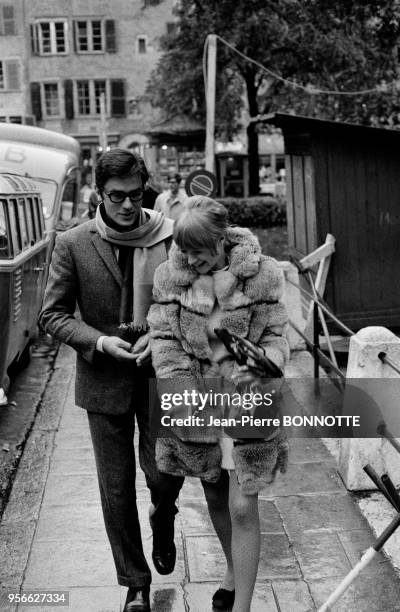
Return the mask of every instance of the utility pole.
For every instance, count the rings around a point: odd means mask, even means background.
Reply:
[[[205,169],[211,172],[214,172],[215,157],[215,102],[216,80],[216,47],[217,41],[215,33],[207,36],[207,72],[206,95],[206,136],[205,159]]]
[[[104,153],[107,151],[107,126],[106,115],[105,98],[105,94],[101,92],[100,97],[100,121],[99,140],[99,144],[101,148],[101,152]]]

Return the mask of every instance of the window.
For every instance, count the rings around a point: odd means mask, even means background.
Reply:
[[[21,251],[21,238],[17,221],[16,212],[16,204],[15,200],[10,199],[9,202],[8,208],[10,227],[10,234],[12,238],[13,248],[13,256],[18,255]]]
[[[16,35],[15,19],[14,12],[14,7],[10,5],[0,5],[0,35]]]
[[[139,36],[137,39],[137,50],[139,54],[145,54],[147,51],[147,36]]]
[[[101,20],[86,20],[82,21],[75,21],[75,41],[76,51],[79,53],[87,53],[104,52],[104,22]]]
[[[0,258],[5,258],[9,257],[10,253],[9,244],[9,233],[7,227],[6,211],[5,209],[6,201],[0,201]]]
[[[104,94],[105,100],[106,114],[108,107],[107,101],[109,97],[108,90],[108,82],[105,80],[98,79],[100,80],[80,80],[76,82],[77,103],[78,115],[100,115],[100,100],[101,94]]]
[[[58,83],[42,83],[43,91],[43,98],[44,104],[43,115],[46,117],[60,117],[60,106],[59,87]]]
[[[30,240],[28,230],[27,217],[26,215],[25,202],[23,198],[18,198],[18,212],[17,221],[19,224],[20,233],[22,242],[22,250],[29,246]]]
[[[34,54],[45,55],[66,54],[68,51],[68,25],[66,20],[53,20],[49,21],[45,21],[40,21],[34,24],[31,31],[32,39],[32,49]]]
[[[106,81],[100,80],[95,80],[94,83],[95,110],[96,114],[101,114],[100,100],[101,94],[104,94],[104,100],[106,100]]]
[[[26,198],[19,198],[19,204],[21,212],[23,211],[25,218],[26,227],[27,229],[28,241],[31,246],[35,243],[35,236],[34,225],[31,208],[29,207],[28,202]]]
[[[0,60],[0,90],[20,90],[21,86],[21,68],[19,60],[15,59],[11,59],[7,60]]]

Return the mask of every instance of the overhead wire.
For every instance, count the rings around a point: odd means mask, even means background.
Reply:
[[[233,51],[243,59],[256,66],[271,77],[280,81],[291,87],[300,89],[311,95],[320,95],[318,94],[331,95],[358,96],[375,93],[384,93],[388,91],[389,83],[382,83],[372,88],[351,91],[341,90],[332,90],[320,88],[311,84],[304,85],[283,77],[277,73],[240,51],[232,44],[217,34],[215,34],[216,39]],[[207,63],[206,58],[210,33],[206,38],[203,50],[203,73],[205,89],[207,91]],[[396,87],[400,87],[396,82]]]

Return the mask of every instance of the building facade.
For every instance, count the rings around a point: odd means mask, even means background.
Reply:
[[[147,80],[161,57],[160,38],[175,28],[173,8],[175,0],[54,0],[0,0],[0,121],[32,124],[75,137],[81,145],[84,167],[93,168],[97,157],[105,148],[119,146],[139,152],[144,158],[153,175],[156,188],[164,187],[167,174],[180,173],[183,178],[193,171],[204,167],[205,126],[194,123],[184,117],[173,117],[165,121],[161,113],[152,107],[145,95]],[[266,156],[260,162],[275,175],[275,156]],[[237,167],[233,167],[229,155],[225,166],[234,177],[229,180],[238,182]],[[247,151],[245,133],[238,141],[238,155],[243,156]],[[265,153],[261,137],[260,154]],[[245,180],[245,172],[240,181]]]
[[[97,156],[105,147],[120,146],[136,150],[142,154],[152,169],[157,169],[167,145],[154,128],[161,119],[144,96],[147,81],[160,56],[159,38],[174,27],[172,10],[174,0],[101,0],[71,0],[67,3],[63,0],[24,0],[25,31],[29,31],[30,38],[27,54],[27,73],[31,114],[35,117],[36,125],[74,136],[81,143],[84,165],[93,165]]]
[[[0,2],[0,122],[25,123],[33,124],[34,120],[30,112],[30,105],[28,93],[27,50],[27,39],[24,27],[24,0],[6,0]]]

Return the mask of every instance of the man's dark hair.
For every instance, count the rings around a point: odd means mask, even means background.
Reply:
[[[125,177],[140,173],[142,180],[143,188],[149,178],[149,175],[143,159],[139,156],[129,151],[120,148],[116,148],[101,155],[96,164],[95,172],[96,184],[99,191],[103,190],[106,183],[111,177]]]
[[[174,174],[169,174],[168,177],[168,181],[173,180],[174,180],[174,178],[179,185],[182,179],[181,175],[177,173]]]

